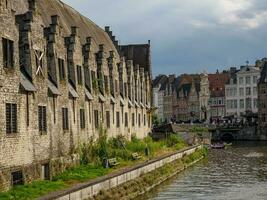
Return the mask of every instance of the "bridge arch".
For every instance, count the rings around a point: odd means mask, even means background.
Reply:
[[[225,133],[221,136],[221,140],[224,141],[229,142],[234,141],[234,136],[230,133]]]

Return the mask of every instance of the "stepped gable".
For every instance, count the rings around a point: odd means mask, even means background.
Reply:
[[[48,27],[51,23],[51,16],[55,15],[59,15],[60,25],[62,28],[62,32],[61,32],[64,37],[68,37],[71,33],[71,27],[74,26],[78,27],[78,34],[81,39],[82,44],[86,42],[86,37],[92,37],[92,43],[91,50],[98,53],[100,44],[104,44],[106,53],[110,51],[115,51],[118,57],[118,53],[113,43],[106,32],[89,19],[82,15],[71,7],[64,3],[58,0],[35,0],[36,4],[37,14],[41,14],[45,27]],[[16,14],[25,14],[28,10],[28,0],[11,0],[15,2],[13,2],[13,8],[16,12]]]
[[[139,68],[144,68],[144,70],[150,74],[152,74],[151,72],[150,53],[150,41],[148,41],[148,44],[142,44],[128,45],[124,45],[120,46],[120,50],[121,56],[123,56],[127,58],[125,59],[132,60],[134,65],[138,65],[141,67]]]

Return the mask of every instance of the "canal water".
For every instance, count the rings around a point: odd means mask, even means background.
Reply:
[[[173,178],[149,193],[145,196],[141,196],[139,200],[200,200],[267,200],[267,143],[245,142],[247,143],[237,143],[230,147],[224,150],[211,150],[207,159],[204,160]]]

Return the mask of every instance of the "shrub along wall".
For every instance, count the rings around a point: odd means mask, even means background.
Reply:
[[[191,147],[185,150],[177,152],[167,156],[162,157],[158,159],[149,161],[147,163],[139,165],[130,169],[110,175],[105,176],[93,181],[77,185],[69,189],[60,192],[56,192],[38,199],[41,200],[57,199],[62,200],[83,200],[95,197],[96,198],[102,198],[104,191],[113,190],[111,189],[116,188],[122,186],[134,180],[138,180],[143,177],[148,183],[153,180],[149,178],[153,170],[156,173],[163,174],[162,179],[163,180],[171,174],[184,168],[190,163],[198,158],[202,157],[204,155],[204,151],[199,151],[197,150],[202,149],[202,145],[197,146]],[[94,196],[96,195],[100,195],[100,197]],[[140,195],[140,192],[135,193]],[[106,199],[110,199],[107,196]],[[124,194],[121,194],[122,197]],[[155,182],[161,182],[160,181]]]
[[[96,195],[88,200],[104,200],[108,199],[111,200],[115,200],[119,199],[122,200],[126,200],[133,199],[147,192],[185,169],[201,159],[206,156],[207,150],[203,148],[203,149],[198,150],[190,155],[186,156],[181,159],[176,160],[173,162],[166,164],[162,167],[143,175],[135,179],[125,183],[115,188],[108,190],[101,190],[98,195]]]

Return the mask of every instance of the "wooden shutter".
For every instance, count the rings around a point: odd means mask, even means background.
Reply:
[[[47,120],[46,107],[44,106],[38,106],[38,117],[39,131],[44,132],[48,131],[47,130]]]
[[[38,106],[38,119],[39,131],[42,131],[42,107],[40,106]]]
[[[6,104],[6,133],[8,134],[12,133],[12,129],[11,116],[11,104]]]
[[[10,103],[6,104],[6,133],[9,134],[13,133],[17,133],[17,105],[15,104],[8,104]]]
[[[46,133],[47,129],[47,117],[46,108],[44,105],[42,108],[42,112],[43,118],[42,119],[43,127],[43,131],[45,131]]]
[[[106,111],[106,118],[107,128],[110,128],[110,112],[108,111]]]
[[[125,113],[125,127],[128,127],[128,113]]]
[[[84,129],[85,127],[85,113],[84,109],[80,109],[80,125],[81,129]]]
[[[66,108],[62,108],[62,120],[63,130],[68,130],[69,128],[68,113],[68,109]]]

